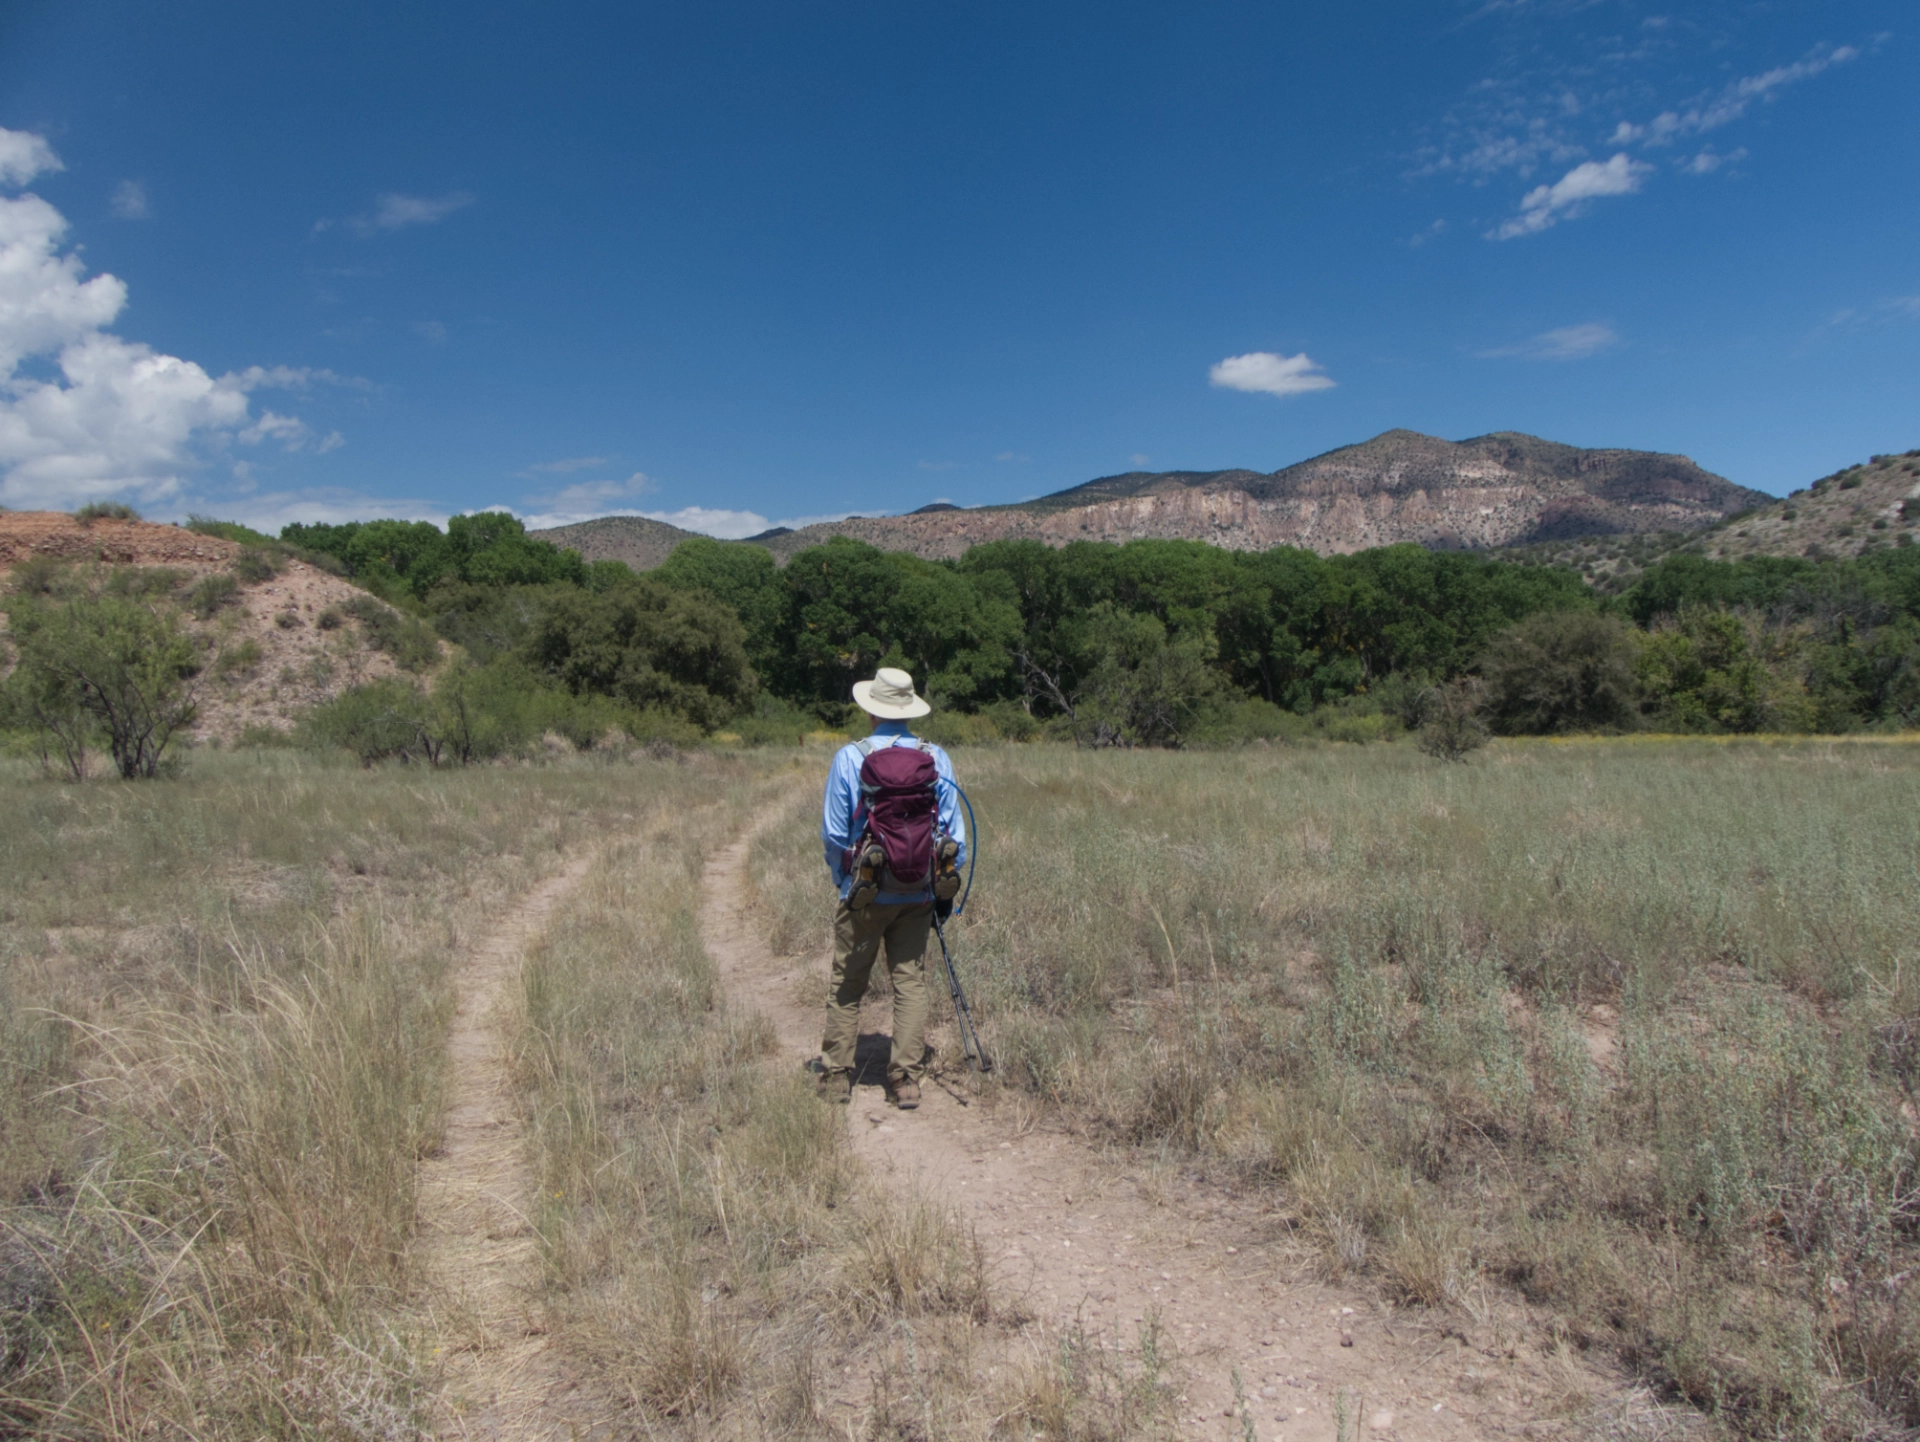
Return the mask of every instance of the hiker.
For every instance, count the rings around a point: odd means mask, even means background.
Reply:
[[[853,685],[854,701],[872,717],[871,736],[842,748],[834,757],[825,789],[821,835],[827,864],[840,898],[834,921],[834,951],[818,1088],[825,1099],[845,1104],[851,1097],[860,1008],[874,963],[882,951],[894,996],[892,1042],[885,1086],[891,1103],[902,1109],[917,1108],[928,1053],[923,1040],[931,1000],[924,959],[937,905],[950,908],[967,846],[951,764],[942,749],[913,737],[906,722],[930,713],[931,706],[916,694],[909,673],[883,666],[872,680]]]

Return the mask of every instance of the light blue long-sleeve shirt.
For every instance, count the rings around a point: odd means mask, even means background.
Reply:
[[[821,834],[828,870],[843,900],[852,889],[853,877],[843,868],[843,854],[858,838],[852,834],[853,818],[861,802],[859,775],[865,756],[858,743],[850,743],[835,754],[825,788]],[[936,794],[940,830],[960,845],[958,864],[965,866],[967,855],[967,838],[950,760],[940,747],[922,742],[922,746],[931,756],[937,769]],[[879,745],[890,746],[913,738],[905,721],[881,721],[875,726],[870,740]],[[899,904],[930,901],[934,897],[930,886],[912,893],[881,892],[875,899],[876,904]]]

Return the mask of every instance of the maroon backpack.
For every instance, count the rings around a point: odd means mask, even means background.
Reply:
[[[897,745],[877,746],[870,739],[860,743],[864,758],[859,775],[862,800],[852,819],[856,838],[864,831],[885,853],[886,865],[879,879],[881,891],[892,892],[923,891],[930,885],[937,825],[936,764],[919,739],[907,738]]]

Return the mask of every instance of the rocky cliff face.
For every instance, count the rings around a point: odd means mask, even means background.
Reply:
[[[1057,546],[1075,540],[1123,541],[1147,537],[1197,539],[1231,549],[1258,550],[1287,544],[1331,555],[1405,541],[1443,548],[1491,548],[1568,536],[1697,529],[1772,498],[1708,473],[1684,457],[1625,450],[1584,450],[1510,432],[1455,443],[1402,430],[1274,472],[1138,473],[1095,481],[1024,505],[846,521],[804,528],[765,543],[784,556],[838,533],[930,557],[951,557],[982,541],[1026,537]]]
[[[972,545],[999,539],[1031,539],[1057,546],[1078,540],[1193,539],[1240,551],[1291,545],[1331,555],[1405,541],[1440,548],[1492,548],[1575,536],[1697,529],[1772,499],[1705,471],[1685,457],[1627,450],[1585,450],[1515,433],[1499,433],[1457,443],[1398,429],[1272,473],[1249,471],[1135,473],[1099,479],[1022,505],[924,511],[895,517],[849,519],[755,539],[782,559],[839,534],[930,558],[956,558]],[[608,548],[612,519],[541,534],[590,556],[623,554]],[[647,545],[635,545],[630,563],[657,564],[663,537],[649,534]]]

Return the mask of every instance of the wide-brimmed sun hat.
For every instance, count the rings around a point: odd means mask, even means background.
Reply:
[[[899,669],[883,667],[878,670],[873,680],[856,682],[851,690],[856,704],[872,715],[885,719],[909,719],[928,715],[931,710],[930,704],[915,693],[911,675]]]

